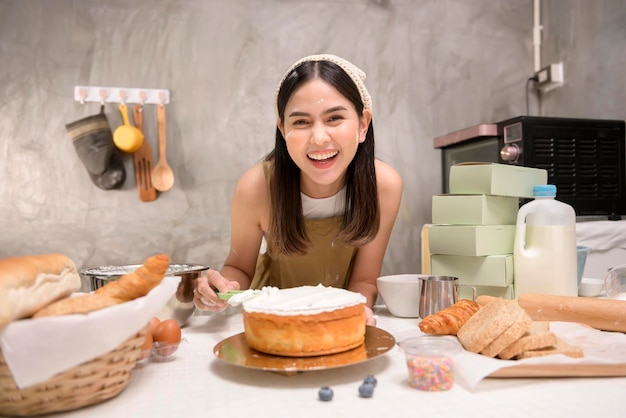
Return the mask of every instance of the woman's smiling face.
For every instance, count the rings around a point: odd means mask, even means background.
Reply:
[[[292,159],[301,171],[301,191],[311,197],[318,198],[331,196],[335,194],[343,187],[346,170],[356,153],[359,143],[364,142],[371,117],[369,110],[364,111],[363,117],[359,117],[351,101],[342,95],[333,87],[321,79],[313,79],[302,84],[292,95],[287,103],[284,113],[284,125],[279,127],[285,139],[288,151]]]

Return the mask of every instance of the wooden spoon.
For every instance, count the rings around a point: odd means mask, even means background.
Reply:
[[[157,163],[152,172],[151,178],[152,180],[152,184],[156,190],[163,192],[168,191],[174,185],[174,174],[166,160],[166,127],[165,104],[157,104],[157,111],[158,133],[159,154],[159,158]]]

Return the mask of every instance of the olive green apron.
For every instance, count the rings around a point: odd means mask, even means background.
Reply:
[[[267,237],[268,252],[259,255],[255,273],[250,288],[257,289],[267,286],[274,286],[280,288],[286,288],[307,285],[322,285],[343,288],[348,286],[352,265],[356,251],[355,247],[345,245],[336,238],[341,225],[342,217],[337,216],[326,219],[304,220],[307,232],[312,244],[308,252],[304,255],[288,256],[283,255],[273,258],[269,255],[273,241],[271,236]],[[268,166],[264,164],[266,178],[268,178]]]

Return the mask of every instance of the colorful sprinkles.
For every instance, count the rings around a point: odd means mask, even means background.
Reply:
[[[447,356],[431,356],[407,355],[407,365],[409,373],[409,383],[411,386],[424,391],[442,391],[449,390],[453,385],[453,375],[454,362],[452,358]]]

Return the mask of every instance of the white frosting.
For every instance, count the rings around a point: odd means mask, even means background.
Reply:
[[[255,297],[260,294],[261,290],[252,289],[248,289],[242,292],[232,295],[228,300],[229,305],[234,306],[239,306],[244,302],[250,299]]]
[[[366,298],[359,293],[340,288],[326,287],[321,284],[317,286],[302,286],[293,288],[281,289],[274,287],[264,287],[252,298],[243,302],[243,309],[248,312],[255,312],[289,316],[294,315],[312,315],[361,304],[366,302]]]

